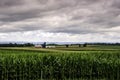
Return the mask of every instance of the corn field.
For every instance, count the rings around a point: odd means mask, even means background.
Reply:
[[[120,80],[120,55],[119,51],[113,51],[115,52],[108,51],[104,52],[100,51],[93,51],[74,52],[48,53],[49,54],[38,52],[19,51],[5,50],[0,50],[0,80]]]

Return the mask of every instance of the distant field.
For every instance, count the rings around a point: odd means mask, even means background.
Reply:
[[[64,51],[86,51],[84,50],[88,51],[92,50],[90,51],[113,51],[111,50],[116,51],[118,51],[116,50],[120,51],[120,46],[110,46],[106,45],[108,46],[98,45],[89,45],[86,47],[79,47],[75,45],[76,46],[71,46],[68,48],[67,48],[64,46],[56,46],[56,48],[49,48],[45,49],[41,48],[29,47],[0,47],[0,49],[11,49],[24,50],[30,50],[43,51],[57,51],[55,50]]]
[[[84,47],[72,46],[68,48],[66,48],[63,46],[58,46],[55,48],[46,49],[30,47],[1,47],[0,50],[0,80],[120,80],[120,46],[104,46],[100,45],[94,46],[89,45],[88,47]]]

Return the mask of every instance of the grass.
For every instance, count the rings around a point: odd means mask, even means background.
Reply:
[[[45,49],[27,48],[29,47],[23,48],[16,48],[18,47],[13,48],[7,47],[9,48],[0,48],[0,80],[119,80],[120,78],[120,47],[118,46],[89,46],[85,48],[69,47],[71,48],[58,47],[54,49]]]

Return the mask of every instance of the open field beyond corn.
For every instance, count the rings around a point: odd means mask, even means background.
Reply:
[[[89,46],[85,48],[70,47],[70,48],[59,47],[51,49],[42,49],[30,47],[22,48],[24,47],[19,48],[15,47],[16,48],[7,47],[9,48],[0,48],[0,80],[120,80],[120,46]]]

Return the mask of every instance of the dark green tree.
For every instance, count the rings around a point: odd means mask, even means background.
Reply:
[[[87,43],[86,43],[82,45],[84,46],[82,47],[87,47]]]
[[[66,47],[67,48],[70,46],[67,44]]]
[[[42,48],[46,48],[46,43],[45,41],[42,45]]]

